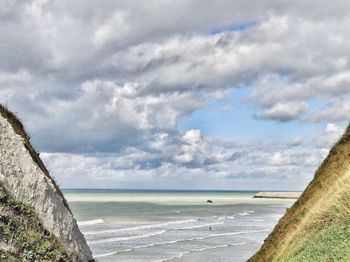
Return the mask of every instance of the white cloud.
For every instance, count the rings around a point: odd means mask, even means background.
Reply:
[[[303,143],[303,138],[301,137],[295,137],[291,142],[290,144],[289,142],[289,145],[294,147],[297,146],[301,146]]]
[[[164,1],[114,1],[66,0],[0,2],[0,101],[5,103],[23,119],[38,147],[47,153],[45,158],[52,170],[65,185],[78,185],[82,177],[101,185],[129,185],[141,181],[150,186],[155,181],[163,186],[171,180],[180,188],[185,179],[190,186],[199,187],[207,185],[204,179],[197,180],[201,175],[216,181],[212,186],[227,187],[227,179],[235,179],[237,186],[262,185],[261,177],[268,186],[283,180],[296,186],[306,182],[330,145],[337,140],[350,113],[349,100],[350,67],[349,63],[350,33],[349,5],[343,1],[296,1],[292,3],[273,0],[265,1],[189,1],[184,2]],[[254,108],[256,118],[281,122],[297,120],[300,125],[311,125],[315,122],[331,123],[321,135],[314,137],[313,146],[297,137],[290,143],[267,144],[259,140],[238,141],[222,140],[206,136],[199,130],[179,131],[178,124],[181,119],[206,106],[208,100],[224,99],[234,87],[246,89],[242,107],[247,103]],[[214,28],[229,29],[232,24],[254,21],[247,29],[212,33]],[[292,184],[297,173],[303,178]],[[231,113],[232,108],[225,106],[223,110]],[[235,114],[241,111],[235,106]]]
[[[205,147],[202,139],[200,130],[188,130],[181,138],[184,143],[181,147],[180,151],[174,158],[175,162],[182,164],[187,164],[196,160],[200,162],[200,159],[196,159],[200,156],[199,155],[204,153]]]
[[[314,137],[313,141],[318,148],[327,149],[328,149],[332,146],[339,140],[341,136],[345,131],[343,128],[333,123],[328,123],[323,133],[320,134]]]
[[[130,188],[136,185],[147,188],[161,187],[166,188],[204,188],[214,188],[218,186],[222,188],[232,188],[233,184],[253,188],[259,188],[266,183],[267,189],[271,180],[281,184],[288,181],[299,188],[304,185],[305,181],[310,178],[321,159],[321,152],[316,149],[309,149],[262,143],[262,141],[238,142],[203,137],[198,130],[192,130],[180,135],[174,140],[170,140],[166,134],[157,134],[152,141],[133,147],[129,147],[117,153],[72,154],[68,153],[43,153],[42,156],[56,178],[64,186],[88,186],[92,184],[97,187],[123,187]]]
[[[308,106],[305,102],[294,102],[280,103],[278,102],[261,114],[257,114],[255,117],[258,119],[267,119],[276,120],[282,122],[284,122],[292,120],[298,118],[301,114],[305,112]]]

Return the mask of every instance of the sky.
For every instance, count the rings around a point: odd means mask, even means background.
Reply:
[[[350,113],[350,4],[346,1],[319,1],[186,0],[180,1],[158,0],[99,0],[42,0],[30,1],[0,0],[0,102],[8,106],[23,121],[35,147],[59,185],[66,188],[200,189],[250,190],[303,190],[311,180],[316,169],[347,126]]]

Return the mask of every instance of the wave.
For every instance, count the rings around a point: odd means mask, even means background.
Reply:
[[[101,254],[93,255],[94,258],[98,258],[105,257],[109,256],[114,255],[120,252],[121,251],[114,251],[116,252],[105,253]],[[124,250],[124,252],[127,252],[127,250]],[[131,252],[131,249],[130,250]]]
[[[256,230],[244,231],[232,232],[217,234],[213,234],[201,237],[199,237],[192,240],[202,240],[215,237],[223,236],[238,235],[242,234],[257,233],[269,231],[271,229],[265,229],[261,230]]]
[[[218,216],[220,217],[216,216],[212,216],[211,218],[215,220],[220,220],[218,221],[223,220],[230,219],[231,220],[236,218],[233,216]],[[240,215],[239,213],[238,215]]]
[[[176,256],[155,261],[153,262],[157,262],[168,261],[176,258],[180,258],[185,255],[190,253],[201,252],[214,249],[223,248],[233,246],[243,245],[247,244],[244,242],[240,242],[242,243],[229,244],[204,248],[191,251],[184,252]],[[109,256],[121,253],[129,252],[135,249],[139,249],[148,247],[152,247],[159,244],[148,244],[150,245],[146,245],[132,248],[123,250],[122,251],[118,251],[107,253],[95,255],[94,258],[106,257]],[[167,244],[169,243],[168,241]]]
[[[163,230],[155,232],[146,234],[138,235],[123,237],[118,237],[103,239],[96,240],[90,241],[88,241],[89,244],[93,244],[106,243],[112,242],[125,241],[135,239],[147,238],[153,236],[160,235],[166,232],[166,230]]]
[[[255,213],[254,209],[253,211],[246,211],[242,213],[241,213],[237,215],[243,216],[247,216],[253,213]]]
[[[175,221],[165,222],[154,224],[150,224],[138,226],[131,227],[125,228],[114,229],[106,230],[94,231],[90,231],[84,232],[84,235],[98,235],[102,234],[119,233],[123,232],[136,231],[140,230],[157,228],[171,226],[171,225],[175,225],[187,223],[198,222],[196,219],[189,219],[185,220],[181,220]]]
[[[181,258],[186,255],[188,254],[202,252],[215,249],[222,248],[226,248],[232,246],[244,245],[247,243],[243,242],[242,243],[230,244],[225,245],[215,246],[204,248],[194,250],[190,251],[188,251],[181,253],[178,255],[172,257],[159,260],[153,261],[156,262],[163,262],[170,261],[176,259]]]
[[[216,219],[219,220],[223,220],[230,219],[231,220],[236,218],[233,216],[223,216]]]
[[[94,219],[96,220],[81,221],[80,221],[76,223],[80,226],[91,225],[97,224],[104,223],[104,220],[102,219]]]
[[[194,225],[190,225],[188,226],[173,228],[178,230],[193,229],[206,227],[208,226],[224,224],[223,220],[227,220],[227,219],[231,220],[236,218],[233,216],[222,216],[218,217],[214,216],[211,218],[221,222],[210,222],[197,225],[200,220],[196,219],[190,219],[173,221],[142,225],[123,228],[112,229],[95,231],[85,231],[83,232],[85,236],[94,235],[100,235],[107,234],[120,233],[134,231],[138,231],[148,229],[159,228],[166,227],[174,225],[179,225],[189,223],[197,223]],[[90,225],[95,224],[103,222],[102,218],[97,220],[93,220],[84,222],[80,222],[79,225]],[[247,215],[256,211],[247,211],[244,213],[238,214],[242,216]]]
[[[128,249],[116,251],[114,252],[97,255],[95,256],[96,258],[101,257],[103,257],[117,254],[121,253],[130,252],[130,251],[140,249],[152,247],[159,246],[163,245],[180,243],[190,241],[202,240],[216,237],[225,236],[236,235],[253,233],[257,233],[270,231],[270,229],[264,229],[260,230],[256,230],[244,231],[232,232],[217,234],[213,234],[200,237],[191,238],[174,240],[170,241],[161,242],[148,244],[146,245],[136,246]],[[235,245],[237,244],[233,244],[231,245]],[[91,244],[91,242],[88,243]]]
[[[197,225],[185,227],[179,228],[176,229],[178,230],[185,230],[194,229],[206,227],[217,225],[221,225],[225,223],[223,222],[211,222],[213,223],[208,223]]]

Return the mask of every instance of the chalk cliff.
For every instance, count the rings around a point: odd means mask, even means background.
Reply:
[[[36,237],[38,242],[47,236],[56,243],[58,241],[64,247],[62,252],[68,254],[63,260],[57,256],[57,260],[66,261],[93,261],[91,252],[75,220],[63,195],[41,160],[38,153],[34,149],[30,143],[30,139],[24,130],[22,125],[15,115],[2,106],[0,106],[0,185],[3,190],[0,190],[0,201],[3,206],[0,210],[0,235],[6,236],[5,231],[9,234],[18,234],[8,238],[0,239],[0,253],[6,257],[6,252],[16,258],[15,252],[31,252],[30,255],[35,258],[36,254],[33,250],[27,250],[21,246],[16,247],[18,241],[18,237],[23,235],[23,232],[11,232],[11,227],[8,227],[11,223],[16,225],[16,228],[22,228],[26,225],[38,225],[32,231],[38,230],[44,232],[42,236]],[[51,253],[47,253],[47,261],[55,261],[55,257],[50,257]],[[21,219],[14,219],[11,215],[16,216]],[[17,257],[23,257],[23,254],[17,254]],[[30,244],[20,242],[25,246]],[[49,246],[48,242],[44,247]]]

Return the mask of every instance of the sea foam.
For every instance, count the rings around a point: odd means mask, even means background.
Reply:
[[[97,219],[93,220],[83,221],[78,222],[78,224],[79,226],[92,225],[103,223],[104,223],[104,220],[102,219]]]
[[[211,238],[224,236],[239,235],[244,234],[257,233],[266,232],[270,230],[271,229],[265,229],[261,230],[252,230],[242,231],[223,233],[206,235],[206,236],[190,238],[180,239],[169,241],[154,243],[138,246],[137,246],[123,250],[121,250],[113,252],[101,254],[95,256],[96,258],[101,257],[103,257],[117,254],[121,253],[130,252],[134,250],[152,247],[179,243],[190,241],[203,240]],[[246,243],[239,243],[237,244],[222,245],[218,247],[220,247],[238,245],[243,245]],[[185,253],[196,252],[200,252],[200,250],[196,250],[198,251],[189,251]],[[219,248],[214,246],[212,247],[208,247],[208,250],[215,248]],[[148,235],[151,236],[151,234]],[[91,244],[91,242],[88,243]],[[163,260],[166,261],[168,260]]]

